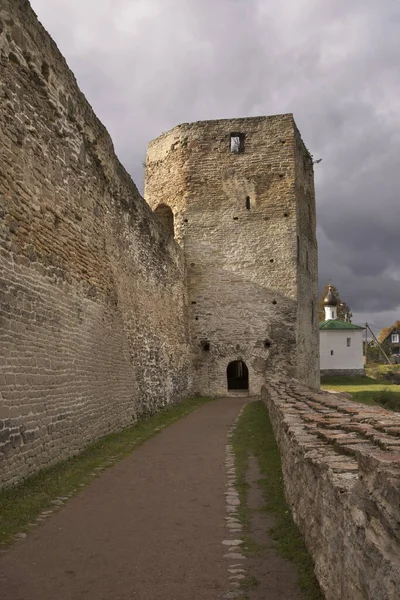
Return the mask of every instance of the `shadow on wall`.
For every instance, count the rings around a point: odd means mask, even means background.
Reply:
[[[172,210],[167,204],[161,204],[153,211],[169,233],[171,235],[174,237],[174,216]]]

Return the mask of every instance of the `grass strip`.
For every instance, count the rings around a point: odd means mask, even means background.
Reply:
[[[379,405],[389,410],[396,411],[400,411],[400,386],[382,378],[378,379],[367,377],[338,376],[334,377],[327,377],[321,378],[321,388],[327,390],[334,390],[340,392],[347,392],[351,394],[353,400],[368,405],[374,406]]]
[[[314,573],[314,566],[301,535],[294,522],[289,508],[285,501],[280,455],[274,436],[267,409],[261,401],[248,404],[245,408],[232,435],[232,444],[235,456],[237,481],[236,485],[241,502],[238,513],[245,530],[245,543],[252,554],[255,543],[251,541],[250,512],[247,501],[249,485],[246,479],[249,457],[254,456],[258,461],[261,477],[258,483],[262,491],[264,504],[262,510],[273,514],[275,524],[268,532],[274,541],[279,554],[293,563],[298,572],[299,586],[305,600],[324,600]],[[257,553],[262,553],[262,549],[258,547]]]
[[[16,533],[24,532],[28,527],[44,510],[56,507],[59,498],[67,499],[76,493],[84,486],[90,483],[101,471],[130,454],[137,447],[158,433],[167,426],[180,419],[211,399],[202,397],[193,397],[184,402],[167,407],[162,409],[153,416],[141,419],[134,425],[115,433],[110,434],[91,444],[80,453],[69,459],[39,472],[13,487],[0,491],[0,545],[4,546],[12,541],[13,537]]]

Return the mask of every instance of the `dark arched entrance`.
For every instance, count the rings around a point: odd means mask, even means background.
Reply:
[[[228,390],[249,390],[249,380],[248,369],[246,365],[243,361],[234,361],[228,364],[227,371],[227,378]]]
[[[174,217],[173,213],[171,209],[168,205],[164,204],[160,204],[154,211],[157,216],[169,233],[174,237]]]

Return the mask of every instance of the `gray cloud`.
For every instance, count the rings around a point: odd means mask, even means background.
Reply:
[[[139,187],[143,181],[143,161],[148,141],[182,121],[293,112],[306,144],[314,156],[324,161],[315,167],[321,287],[330,277],[353,309],[356,319],[368,318],[384,327],[400,316],[400,244],[398,240],[400,172],[400,127],[398,101],[400,94],[400,4],[391,0],[282,0],[278,3],[261,0],[79,0],[32,0],[33,7],[67,59],[82,89],[113,137],[117,153]]]

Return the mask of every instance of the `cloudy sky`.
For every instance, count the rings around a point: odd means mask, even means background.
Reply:
[[[31,0],[32,6],[66,58],[86,96],[112,136],[118,156],[141,190],[144,173],[142,165],[149,140],[181,122],[293,112],[306,145],[314,156],[324,160],[315,166],[319,252],[319,274],[321,286],[331,279],[354,312],[353,322],[369,321],[376,331],[400,318],[400,2],[396,0],[167,0]]]

